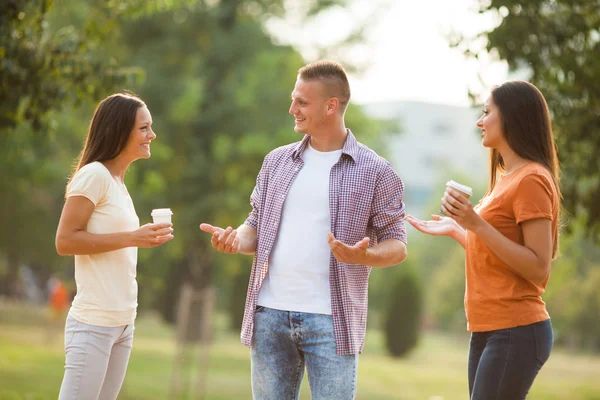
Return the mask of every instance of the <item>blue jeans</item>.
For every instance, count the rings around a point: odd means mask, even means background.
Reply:
[[[289,400],[298,398],[305,366],[307,370],[312,399],[347,400],[354,399],[356,392],[356,384],[358,361],[358,354],[350,355],[337,355],[332,319],[331,315],[284,311],[258,306],[255,315],[251,360],[252,390],[254,400]]]
[[[469,359],[468,365],[469,389],[471,400],[516,400],[525,399],[530,388],[536,376],[549,357],[552,349],[553,341],[552,326],[549,319],[544,321],[524,326],[486,332],[474,332],[471,336]]]

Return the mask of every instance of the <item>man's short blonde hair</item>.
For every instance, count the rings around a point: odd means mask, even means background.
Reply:
[[[317,80],[323,83],[326,89],[328,96],[338,98],[340,103],[340,108],[343,112],[349,103],[351,96],[349,82],[345,71],[342,65],[338,62],[326,60],[322,60],[306,65],[298,70],[299,79],[306,81],[312,81]]]

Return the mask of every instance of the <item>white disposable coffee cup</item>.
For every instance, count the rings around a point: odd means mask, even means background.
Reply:
[[[465,185],[463,185],[455,181],[451,180],[446,183],[446,187],[450,187],[460,192],[468,198],[472,197],[472,188]]]
[[[174,213],[168,208],[163,208],[159,209],[153,209],[151,214],[154,223],[171,223],[171,217]]]

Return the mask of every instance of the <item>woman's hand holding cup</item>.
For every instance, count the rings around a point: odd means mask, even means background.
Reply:
[[[134,246],[141,248],[152,248],[163,244],[173,239],[174,237],[172,233],[173,232],[172,223],[150,223],[142,226],[133,232],[134,238]]]
[[[456,222],[465,229],[473,231],[482,220],[474,210],[472,205],[469,199],[472,194],[472,190],[469,186],[462,185],[454,181],[449,181],[447,184],[445,193],[441,200],[442,200],[441,212],[448,217],[452,218]]]

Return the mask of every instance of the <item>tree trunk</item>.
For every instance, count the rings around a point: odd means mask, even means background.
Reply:
[[[0,295],[6,296],[10,298],[16,298],[19,293],[19,283],[18,278],[19,260],[18,256],[15,251],[12,250],[8,252],[6,259],[8,270],[6,275],[0,281]]]
[[[247,268],[243,268],[233,279],[233,286],[231,295],[229,297],[229,327],[232,331],[237,333],[241,330],[244,313],[250,274],[251,271],[249,267]]]
[[[202,338],[202,330],[201,328],[204,324],[204,296],[200,295],[204,290],[212,285],[212,256],[211,249],[196,248],[196,250],[191,250],[188,254],[188,270],[190,274],[190,279],[186,281],[191,283],[193,289],[194,295],[191,302],[189,312],[189,322],[186,330],[185,341],[189,343],[194,343],[206,338]]]

